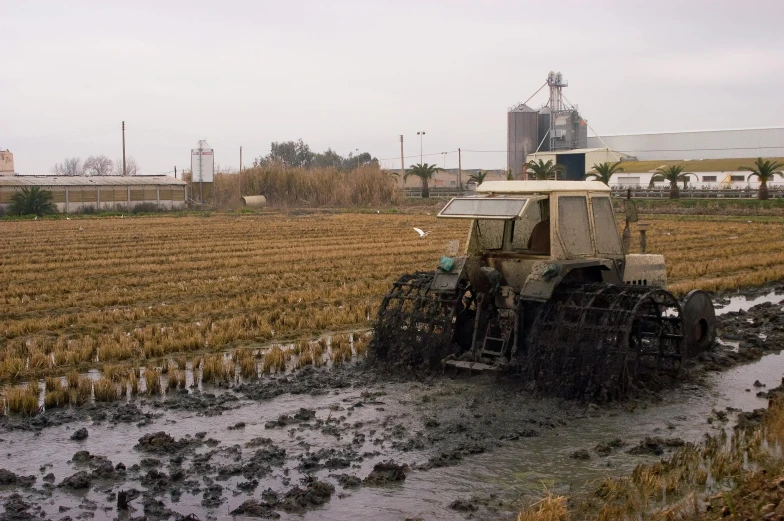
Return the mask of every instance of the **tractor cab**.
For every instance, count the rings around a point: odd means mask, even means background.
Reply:
[[[594,282],[621,282],[624,254],[611,201],[609,187],[597,181],[501,181],[484,183],[478,187],[478,195],[453,198],[443,209],[437,217],[468,219],[472,221],[465,251],[467,269],[472,283],[482,279],[477,270],[485,266],[498,271],[503,277],[505,284],[519,289],[524,288],[531,275],[544,264],[578,264],[593,269],[579,270],[582,277]],[[550,298],[547,294],[538,298]]]

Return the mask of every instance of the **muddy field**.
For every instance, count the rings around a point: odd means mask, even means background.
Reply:
[[[533,396],[512,378],[422,376],[403,379],[367,370],[360,359],[336,368],[314,368],[232,384],[196,386],[159,396],[55,409],[27,418],[5,416],[0,421],[0,489],[1,519],[100,519],[146,517],[150,519],[226,519],[261,518],[302,519],[506,519],[548,489],[561,493],[579,490],[600,477],[627,472],[640,462],[653,460],[677,447],[734,424],[736,412],[765,406],[765,390],[782,382],[784,357],[778,353],[784,339],[784,320],[780,320],[784,285],[746,291],[741,295],[721,299],[721,345],[688,368],[683,380],[672,391],[622,404],[600,405],[561,401]],[[129,511],[117,511],[118,499],[129,504]]]

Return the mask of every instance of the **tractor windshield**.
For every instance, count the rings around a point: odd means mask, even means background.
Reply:
[[[500,250],[530,254],[546,255],[550,253],[550,234],[549,201],[548,197],[536,195],[522,199],[474,199],[470,202],[495,203],[503,201],[522,203],[522,206],[510,207],[506,216],[495,215],[488,216],[489,209],[480,205],[474,208],[463,207],[468,211],[477,210],[476,212],[459,215],[459,217],[475,219],[474,233],[475,247],[480,251]],[[441,216],[448,211],[456,212],[453,205],[454,200],[442,211]],[[518,207],[522,209],[516,213]]]
[[[450,201],[439,214],[439,217],[461,218],[484,219],[514,219],[520,216],[526,203],[532,198],[528,197],[500,198],[470,197],[468,198],[455,198]]]

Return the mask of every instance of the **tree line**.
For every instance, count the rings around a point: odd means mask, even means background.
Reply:
[[[334,168],[344,171],[352,170],[364,165],[373,165],[378,167],[379,163],[377,159],[367,152],[358,153],[350,152],[347,156],[343,156],[330,148],[323,152],[317,153],[312,151],[309,145],[300,138],[296,141],[272,142],[269,154],[254,159],[253,167],[277,165],[294,168]]]
[[[83,163],[80,157],[76,157],[66,158],[61,162],[54,165],[51,169],[52,174],[60,176],[105,176],[112,175],[121,176],[123,175],[133,176],[141,174],[139,166],[136,160],[132,157],[126,157],[126,171],[124,175],[123,171],[123,159],[119,158],[113,161],[108,157],[104,155],[98,155],[96,156],[89,156]]]

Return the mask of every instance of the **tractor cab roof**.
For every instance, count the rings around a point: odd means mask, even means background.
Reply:
[[[610,188],[600,181],[513,181],[488,181],[479,185],[476,190],[478,194],[499,195],[524,195],[543,194],[567,192],[610,192]]]

